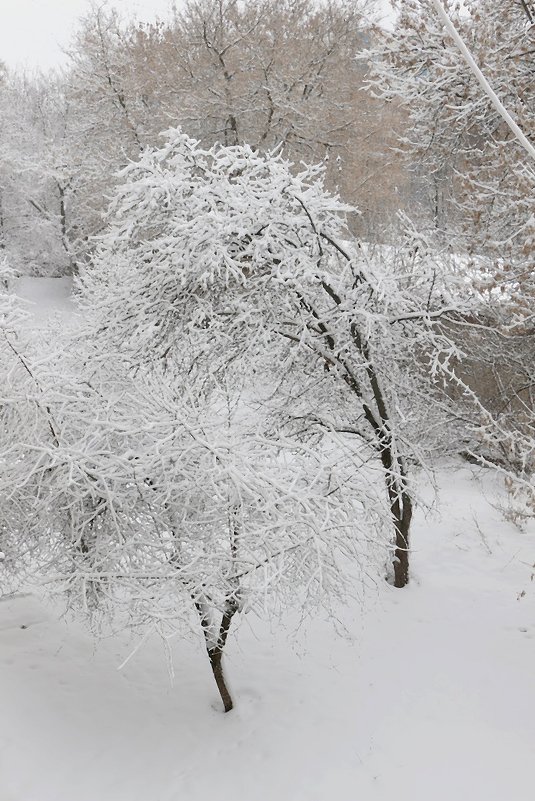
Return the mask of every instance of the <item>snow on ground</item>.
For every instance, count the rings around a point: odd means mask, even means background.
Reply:
[[[534,793],[535,728],[535,525],[523,532],[504,520],[495,505],[504,492],[498,476],[460,463],[439,470],[440,512],[427,519],[419,511],[415,523],[412,585],[402,591],[383,585],[362,611],[357,605],[339,613],[349,632],[343,637],[325,620],[312,620],[298,632],[247,617],[231,641],[226,663],[238,706],[228,715],[221,714],[201,642],[171,644],[176,679],[171,683],[161,642],[150,639],[122,671],[116,669],[133,648],[125,636],[94,643],[83,627],[62,620],[31,594],[0,601],[0,801],[208,801],[363,801],[531,801]]]
[[[23,307],[29,315],[28,328],[41,328],[51,325],[62,324],[72,324],[75,310],[72,294],[72,279],[67,277],[61,278],[36,278],[24,276],[16,280],[14,287],[14,292],[23,302]]]
[[[504,519],[496,505],[504,495],[503,483],[495,474],[459,463],[446,465],[439,472],[439,512],[426,519],[421,509],[415,519],[412,585],[402,591],[385,584],[367,598],[363,609],[355,603],[339,613],[347,633],[342,636],[326,619],[313,619],[296,632],[295,625],[279,627],[248,615],[229,641],[226,666],[236,699],[236,710],[222,715],[201,640],[171,643],[175,677],[172,683],[163,646],[157,638],[147,641],[122,670],[118,669],[135,645],[126,635],[95,642],[84,627],[63,618],[32,594],[0,599],[0,801],[206,801],[215,796],[220,801],[428,801],[530,801],[534,796],[535,724],[535,523],[522,532]],[[76,324],[66,279],[21,279],[16,291],[31,307],[30,331]]]

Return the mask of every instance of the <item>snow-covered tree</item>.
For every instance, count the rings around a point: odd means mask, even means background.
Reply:
[[[2,573],[8,582],[37,580],[61,592],[70,608],[85,609],[97,626],[130,627],[141,639],[154,631],[166,638],[200,623],[214,677],[226,712],[234,705],[223,671],[222,658],[232,620],[239,613],[292,606],[307,611],[355,593],[347,578],[375,581],[388,549],[387,531],[381,541],[381,497],[371,503],[374,486],[355,473],[354,454],[326,438],[317,450],[277,429],[237,386],[196,380],[169,365],[133,363],[122,354],[93,349],[94,340],[84,341],[86,333],[57,357],[37,351],[29,355],[15,336],[19,320],[11,315],[11,301],[5,301],[6,326],[2,365],[7,375],[2,396],[0,459]]]
[[[296,176],[280,153],[262,155],[245,146],[201,148],[197,142],[172,129],[163,148],[147,150],[138,162],[126,168],[110,212],[109,230],[95,259],[82,276],[81,293],[102,351],[120,351],[133,367],[155,363],[181,365],[188,375],[248,376],[239,380],[259,404],[266,404],[266,383],[270,382],[272,404],[286,420],[287,429],[320,439],[322,432],[342,432],[351,440],[356,462],[370,460],[382,474],[395,546],[395,586],[404,586],[408,580],[408,546],[413,503],[407,460],[420,461],[428,443],[422,433],[433,413],[447,403],[440,382],[457,380],[450,361],[459,354],[443,321],[464,309],[458,277],[432,259],[425,242],[409,231],[407,246],[397,255],[392,252],[373,254],[349,242],[343,218],[348,208],[325,190],[321,168],[307,168]]]
[[[374,54],[374,91],[384,97],[401,101],[409,113],[409,125],[403,141],[408,160],[425,178],[425,184],[431,191],[431,207],[435,224],[459,249],[488,259],[487,288],[498,289],[514,300],[517,314],[524,316],[531,306],[535,209],[533,200],[534,168],[521,145],[476,79],[444,24],[433,0],[405,0],[395,4],[399,12],[397,25]],[[534,30],[535,8],[532,2],[469,0],[463,3],[447,2],[443,5],[493,90],[527,136],[534,128]]]
[[[223,673],[222,658],[232,620],[237,613],[264,609],[268,601],[312,608],[313,604],[344,595],[344,573],[339,566],[344,560],[370,570],[373,551],[366,542],[365,520],[355,514],[363,502],[363,490],[353,483],[347,464],[332,452],[320,454],[274,432],[266,432],[244,404],[231,408],[227,392],[211,393],[209,400],[189,393],[183,379],[175,385],[167,371],[138,369],[134,378],[107,355],[107,370],[98,358],[88,360],[85,372],[77,365],[71,376],[64,368],[61,380],[42,370],[38,380],[46,388],[47,406],[55,436],[43,429],[26,467],[35,490],[34,498],[23,498],[33,517],[25,525],[26,538],[33,543],[34,563],[46,567],[46,579],[66,594],[70,605],[83,606],[97,622],[113,621],[114,628],[128,626],[141,637],[156,631],[165,637],[200,622],[210,663],[226,712],[234,705]],[[347,482],[354,488],[350,495],[342,489]],[[11,470],[21,472],[20,460]]]
[[[40,440],[43,427],[47,426],[46,402],[32,374],[32,370],[24,354],[24,345],[21,340],[21,333],[27,314],[12,291],[17,274],[5,254],[0,254],[0,485],[1,489],[0,512],[0,595],[4,593],[16,576],[21,577],[31,549],[30,538],[25,536],[26,513],[28,509],[23,500],[26,496],[26,486],[32,472],[29,463],[37,458],[32,450],[34,444]],[[23,439],[30,446],[22,445]]]
[[[101,223],[102,194],[105,190],[104,169],[95,166],[94,150],[85,141],[85,118],[70,100],[63,79],[55,74],[28,77],[12,73],[0,92],[0,102],[3,111],[0,129],[0,178],[1,212],[0,225],[4,246],[20,270],[27,273],[58,275],[72,272],[78,259],[82,257],[87,247],[87,238]],[[100,181],[95,188],[95,172]]]

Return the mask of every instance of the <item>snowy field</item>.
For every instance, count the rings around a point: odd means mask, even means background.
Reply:
[[[230,638],[225,659],[237,706],[229,715],[222,714],[201,637],[193,642],[171,641],[168,654],[159,639],[148,640],[121,669],[136,643],[125,634],[96,642],[83,626],[61,618],[56,609],[32,594],[0,599],[0,801],[209,801],[388,801],[530,801],[534,796],[535,726],[535,522],[521,530],[502,516],[508,500],[500,476],[459,462],[440,466],[438,508],[427,517],[418,509],[414,527],[413,580],[408,588],[398,591],[385,584],[368,593],[363,603],[340,609],[338,625],[324,618],[281,626],[247,615]],[[67,320],[72,313],[66,285],[29,282],[18,291],[35,304],[34,327]],[[433,493],[428,485],[423,494],[431,501]]]
[[[75,319],[75,311],[71,295],[72,289],[72,278],[34,278],[26,276],[19,277],[14,286],[15,295],[23,301],[23,309],[29,315],[28,324],[30,328],[53,328],[58,325],[65,326],[70,325]]]
[[[427,519],[419,514],[415,528],[413,582],[405,591],[382,586],[363,611],[358,607],[339,610],[348,633],[340,636],[327,620],[313,620],[297,632],[247,617],[229,643],[226,665],[237,700],[235,711],[222,715],[200,637],[197,643],[171,643],[174,678],[172,682],[162,644],[157,639],[147,642],[122,670],[117,669],[132,650],[132,642],[123,637],[95,643],[83,628],[64,622],[34,596],[18,597],[0,602],[0,798],[5,801],[204,801],[216,795],[219,801],[381,801],[394,797],[407,801],[528,801],[533,798],[533,768],[535,757],[535,587],[532,580],[535,545],[535,529],[523,531],[504,521],[494,505],[502,495],[500,482],[492,473],[452,464],[440,471],[440,512]]]

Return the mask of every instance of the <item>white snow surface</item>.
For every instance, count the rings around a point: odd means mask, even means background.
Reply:
[[[122,671],[117,668],[134,647],[122,636],[95,642],[83,627],[58,618],[52,609],[30,594],[3,600],[0,604],[0,799],[9,801],[205,801],[215,794],[220,801],[382,801],[394,796],[402,801],[526,801],[533,798],[533,767],[535,755],[535,654],[534,527],[521,531],[503,519],[495,504],[504,493],[497,475],[458,464],[446,466],[439,471],[440,511],[427,519],[419,512],[415,524],[412,584],[403,591],[384,585],[364,606],[339,610],[348,633],[340,635],[329,621],[317,618],[296,629],[247,618],[229,640],[226,664],[237,707],[225,716],[220,710],[202,643],[171,642],[175,678],[171,682],[162,644],[157,638],[147,641]]]
[[[75,307],[72,297],[72,279],[67,277],[61,278],[35,278],[27,276],[22,276],[15,282],[14,291],[18,298],[23,301],[23,308],[29,315],[27,327],[32,328],[41,328],[56,324],[64,325],[73,323]]]
[[[384,583],[359,602],[340,609],[338,625],[320,616],[300,624],[294,617],[283,625],[247,615],[229,637],[225,663],[237,707],[223,715],[200,635],[197,641],[170,641],[168,654],[157,637],[147,640],[121,670],[137,643],[125,634],[96,641],[82,624],[60,616],[56,609],[32,593],[0,598],[0,801],[205,801],[213,797],[222,801],[409,801],[530,801],[534,797],[535,725],[535,521],[521,530],[505,520],[499,506],[507,502],[503,482],[497,474],[460,463],[443,464],[438,471],[438,510],[426,517],[420,508],[414,520],[412,583],[401,591]],[[17,293],[36,303],[34,317],[37,329],[72,316],[67,285],[24,279]],[[431,501],[434,492],[424,481],[422,496]]]

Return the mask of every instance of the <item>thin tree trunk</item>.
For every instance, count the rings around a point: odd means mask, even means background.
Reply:
[[[218,688],[224,707],[224,713],[233,710],[233,702],[228,688],[225,681],[222,665],[222,652],[209,652],[208,651],[212,670],[216,684]]]
[[[214,678],[223,703],[225,713],[231,711],[234,705],[224,674],[222,662],[223,653],[232,619],[238,608],[237,602],[233,599],[228,599],[215,644],[213,638],[214,634],[211,622],[207,612],[206,606],[196,601],[195,604],[201,620],[201,624],[205,638],[206,648]]]
[[[409,567],[410,555],[409,551],[410,539],[410,529],[412,517],[412,501],[407,488],[407,483],[404,465],[400,457],[394,457],[391,444],[387,443],[384,447],[381,455],[381,459],[385,472],[386,485],[394,529],[394,556],[393,560],[394,576],[394,587],[403,589],[409,582]]]
[[[390,488],[389,493],[391,500],[391,508],[395,531],[395,547],[393,563],[394,573],[394,586],[397,588],[403,588],[409,583],[409,543],[410,527],[412,516],[412,502],[409,495],[405,492],[394,496]]]
[[[342,375],[345,382],[359,399],[366,419],[374,435],[383,468],[394,530],[394,587],[404,588],[409,583],[409,539],[412,514],[412,502],[408,491],[406,472],[403,459],[396,454],[387,403],[377,374],[374,367],[368,344],[362,337],[356,323],[350,323],[350,335],[363,361],[376,407],[375,411],[366,400],[359,381],[347,360],[339,355],[334,336],[309,301],[298,292],[299,302],[303,309],[312,315],[314,322],[313,332],[320,333],[327,348],[333,355],[333,362],[343,369]],[[320,284],[336,306],[341,306],[341,296],[323,279]],[[320,235],[331,243],[346,260],[350,261],[348,254],[326,235]],[[312,218],[303,204],[304,211],[308,214],[313,230],[316,231]]]

